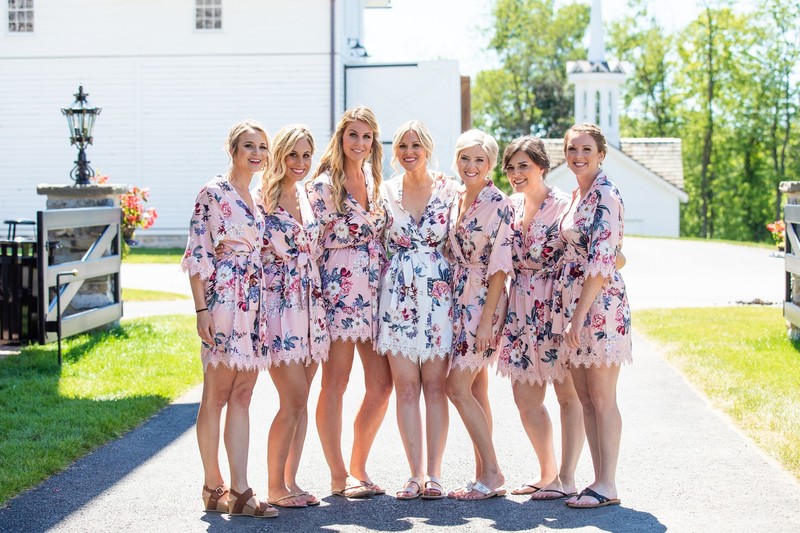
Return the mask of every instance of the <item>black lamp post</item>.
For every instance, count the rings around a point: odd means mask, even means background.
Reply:
[[[76,145],[79,151],[77,160],[75,162],[76,166],[71,171],[70,176],[76,185],[86,185],[90,184],[89,178],[95,174],[86,158],[85,150],[87,146],[93,142],[92,133],[96,116],[100,114],[102,108],[88,107],[87,99],[88,93],[84,93],[81,85],[78,93],[74,94],[76,100],[71,107],[61,109],[62,113],[67,117],[70,134],[71,144]]]

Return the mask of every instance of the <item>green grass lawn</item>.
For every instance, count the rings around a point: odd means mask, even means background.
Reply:
[[[34,345],[24,348],[21,354],[0,360],[0,497],[0,503],[62,470],[82,455],[135,427],[193,386],[202,381],[202,366],[199,359],[199,348],[193,316],[164,316],[123,322],[122,326],[106,332],[79,335],[65,340],[63,346],[64,360],[61,369],[57,363],[57,347],[55,343],[43,346]]]
[[[186,295],[177,293],[157,291],[137,289],[123,288],[122,291],[122,300],[132,302],[155,301],[171,301],[189,299],[192,297]]]
[[[651,310],[635,312],[633,320],[636,327],[652,339],[668,347],[667,357],[692,382],[709,397],[713,404],[728,414],[741,429],[794,475],[800,479],[800,343],[789,341],[780,308],[770,307],[733,307],[725,308]]]
[[[130,248],[123,262],[140,264],[144,263],[167,264],[172,264],[179,265],[185,250],[182,248],[157,248],[137,247]]]

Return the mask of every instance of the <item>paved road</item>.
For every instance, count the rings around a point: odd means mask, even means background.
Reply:
[[[282,517],[267,522],[200,513],[199,482],[202,478],[193,427],[200,389],[195,389],[136,430],[89,455],[39,487],[12,500],[0,512],[0,531],[215,531],[268,529],[275,531],[403,531],[410,530],[503,531],[540,530],[647,532],[673,531],[800,532],[800,485],[706,402],[667,362],[651,343],[634,334],[635,364],[623,369],[618,394],[625,424],[618,478],[623,507],[585,511],[568,509],[559,502],[533,502],[514,496],[484,502],[422,501],[402,502],[386,495],[369,501],[347,501],[329,496],[326,468],[314,426],[310,428],[301,473],[302,484],[324,499],[320,508],[282,511]],[[766,250],[725,245],[629,238],[624,246],[629,259],[626,275],[636,307],[691,305],[721,305],[740,299],[780,300],[782,283],[763,282],[762,277],[781,274],[782,262],[768,256]],[[507,381],[493,376],[490,386],[495,415],[495,441],[509,489],[534,476],[535,458],[520,425]],[[394,416],[394,401],[377,439],[369,467],[372,478],[396,491],[408,475]],[[256,388],[252,409],[251,482],[257,491],[266,491],[265,448],[266,431],[278,404],[274,389],[265,373]],[[444,466],[445,486],[452,487],[469,477],[473,468],[470,441],[453,408]],[[127,268],[122,282],[127,286],[153,287],[175,269]],[[359,398],[356,385],[346,395],[346,427],[350,426]],[[591,466],[586,449],[578,469],[579,485],[591,481]],[[714,275],[681,280],[681,269],[704,271]],[[355,385],[363,379],[357,364],[350,382]],[[312,413],[316,406],[317,379],[310,406]],[[165,283],[174,292],[179,290],[177,279]],[[137,270],[148,275],[136,286]],[[556,412],[551,392],[547,401],[551,412]]]

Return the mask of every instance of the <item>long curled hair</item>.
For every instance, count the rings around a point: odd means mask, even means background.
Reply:
[[[344,202],[346,197],[344,165],[345,157],[343,149],[343,141],[345,130],[350,122],[361,121],[368,125],[373,133],[372,144],[370,152],[370,164],[373,180],[373,190],[371,203],[377,210],[381,211],[380,196],[380,186],[382,182],[382,147],[379,139],[380,133],[376,117],[371,109],[362,106],[358,106],[348,110],[344,113],[337,126],[334,134],[321,158],[320,163],[314,175],[315,179],[319,175],[328,172],[331,178],[331,186],[334,206],[339,214],[344,214]]]
[[[292,151],[299,140],[305,139],[310,143],[312,155],[315,149],[314,139],[309,129],[302,125],[288,125],[279,130],[273,140],[269,165],[263,174],[261,186],[261,198],[267,215],[273,213],[277,206],[280,197],[283,191],[283,181],[287,171],[286,158]]]
[[[243,134],[260,132],[265,135],[268,152],[270,148],[270,141],[269,136],[265,128],[258,122],[251,119],[247,119],[233,125],[230,130],[224,146],[225,151],[230,156],[230,164],[233,165],[233,159],[238,150],[238,144],[239,140]],[[269,163],[266,161],[265,165]]]

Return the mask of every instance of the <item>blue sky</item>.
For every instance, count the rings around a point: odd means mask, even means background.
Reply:
[[[493,0],[392,0],[392,8],[367,10],[365,17],[365,45],[373,60],[379,62],[440,59],[459,59],[462,74],[474,76],[477,72],[492,65],[492,59],[482,51],[486,47],[485,29],[491,25],[490,11]],[[656,15],[667,30],[681,29],[696,17],[702,6],[700,0],[656,0],[651,2]],[[603,19],[606,23],[625,14],[627,0],[602,0]],[[568,2],[557,0],[557,5]],[[739,5],[749,4],[740,0]],[[592,0],[583,0],[589,5]]]

